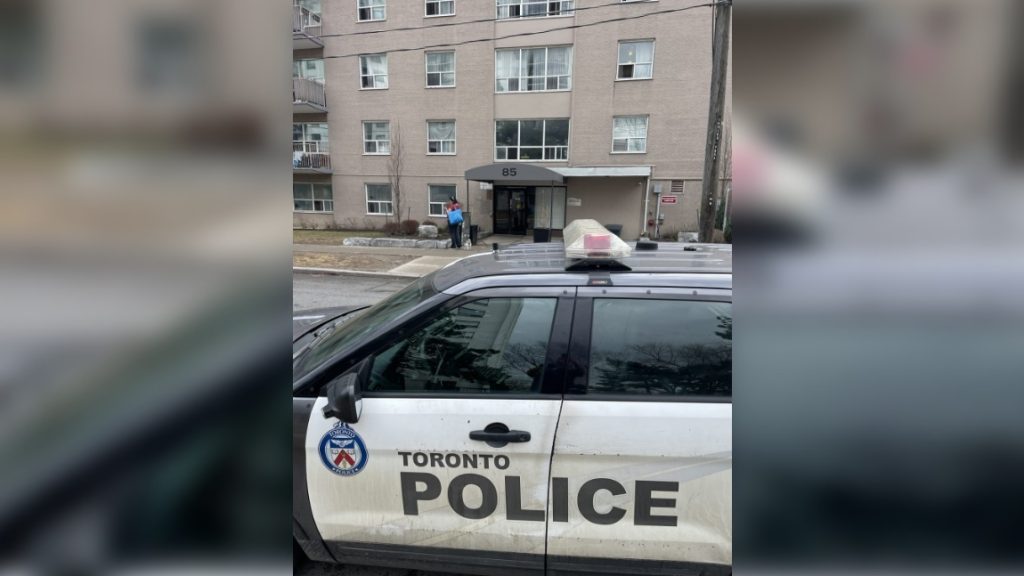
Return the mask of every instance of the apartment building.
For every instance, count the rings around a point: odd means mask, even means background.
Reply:
[[[449,196],[457,196],[481,233],[528,234],[549,229],[556,237],[567,222],[580,217],[621,225],[624,238],[637,238],[661,208],[663,230],[696,231],[707,123],[713,8],[682,9],[692,4],[677,0],[302,0],[293,8],[294,104],[293,149],[295,227],[378,228],[392,218],[444,223],[443,206]],[[394,167],[400,150],[401,170]]]

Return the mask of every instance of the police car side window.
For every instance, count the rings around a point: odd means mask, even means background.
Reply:
[[[594,299],[587,394],[615,394],[679,396],[731,396],[731,344],[732,328],[731,307],[730,303],[679,300],[627,299]]]
[[[412,334],[376,355],[368,389],[372,392],[424,392],[477,394],[482,393],[521,393],[539,390],[556,306],[556,298],[490,298],[473,301],[443,313]]]

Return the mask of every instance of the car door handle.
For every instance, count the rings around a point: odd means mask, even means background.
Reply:
[[[472,440],[503,443],[516,442],[516,443],[529,442],[531,438],[531,434],[526,431],[515,430],[501,431],[476,430],[469,433],[469,438]]]

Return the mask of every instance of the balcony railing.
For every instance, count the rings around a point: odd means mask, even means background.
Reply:
[[[299,5],[293,5],[293,34],[303,34],[314,37],[319,37],[322,32],[322,27],[321,16]]]
[[[326,109],[326,98],[325,85],[318,81],[305,78],[293,78],[293,103],[298,104],[312,104]]]
[[[330,171],[332,169],[328,142],[321,142],[312,141],[308,142],[293,142],[293,169],[299,170]]]

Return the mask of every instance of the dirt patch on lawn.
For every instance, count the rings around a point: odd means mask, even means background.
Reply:
[[[358,254],[344,254],[313,252],[293,252],[293,265],[297,267],[308,267],[383,272],[414,260],[415,256],[394,255],[357,253]]]

